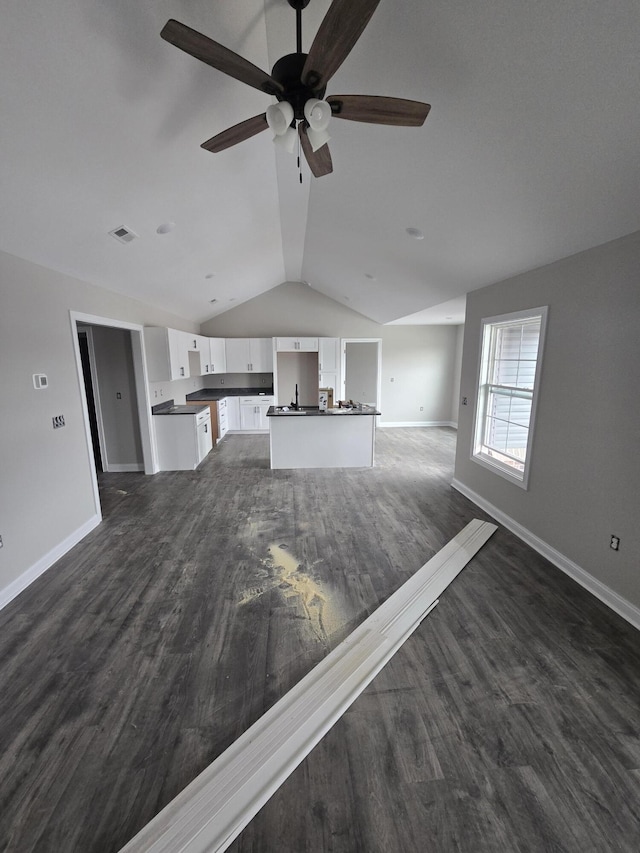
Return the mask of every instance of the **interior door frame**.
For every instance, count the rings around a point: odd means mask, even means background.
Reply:
[[[77,377],[83,413],[86,443],[90,464],[93,485],[95,509],[100,518],[102,517],[96,468],[91,435],[88,410],[78,336],[78,326],[90,325],[103,326],[127,330],[131,331],[131,339],[136,397],[145,474],[156,474],[159,469],[156,444],[151,422],[151,403],[148,384],[148,373],[144,349],[143,326],[135,323],[69,310],[73,346],[76,363]]]
[[[77,328],[78,333],[85,333],[87,340],[87,344],[91,377],[91,383],[93,388],[94,406],[96,418],[97,434],[101,457],[103,472],[109,470],[107,449],[100,395],[100,388],[96,365],[95,350],[93,336],[93,330],[91,326],[78,323]]]
[[[347,377],[346,372],[347,365],[346,352],[346,345],[349,343],[377,343],[377,368],[376,401],[375,403],[376,409],[380,410],[381,399],[382,365],[382,338],[341,338],[341,387],[342,391],[341,398],[345,400],[346,390],[346,381]],[[376,423],[378,419],[376,416]]]

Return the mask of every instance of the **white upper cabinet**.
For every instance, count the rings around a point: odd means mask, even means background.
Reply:
[[[226,363],[226,347],[224,338],[209,338],[209,360],[206,366],[206,373],[214,374],[227,372]]]
[[[309,352],[318,352],[318,338],[304,337],[278,337],[276,340],[276,350],[280,352],[298,351]]]
[[[273,351],[271,338],[251,338],[250,341],[250,350],[251,356],[252,372],[273,372]]]
[[[210,360],[210,351],[209,338],[200,335],[192,334],[187,336],[190,376],[201,376],[207,374]]]
[[[226,373],[242,373],[255,372],[260,373],[273,372],[273,363],[272,340],[268,338],[227,338],[226,343]]]
[[[150,382],[173,380],[184,378],[190,376],[189,363],[189,345],[193,340],[193,336],[183,331],[160,327],[144,327],[144,341],[147,364],[148,376]]]
[[[332,372],[340,370],[340,338],[328,338],[324,337],[318,339],[319,363],[319,371],[328,371]]]
[[[331,388],[334,392],[334,402],[341,398],[342,393],[340,381],[341,367],[340,338],[319,338],[319,355],[318,359],[319,381],[319,388]]]

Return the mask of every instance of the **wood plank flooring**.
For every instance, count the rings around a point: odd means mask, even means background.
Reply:
[[[0,850],[15,853],[114,853],[194,777],[473,517],[488,517],[451,488],[455,431],[438,429],[377,431],[377,466],[371,470],[270,471],[266,436],[228,436],[196,472],[102,475],[104,522],[0,614]],[[373,853],[395,851],[638,851],[640,834],[640,634],[501,527],[445,593],[440,604],[229,849],[237,853]]]

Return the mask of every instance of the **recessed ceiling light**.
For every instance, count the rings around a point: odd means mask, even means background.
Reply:
[[[418,229],[413,227],[406,228],[406,232],[411,238],[418,240],[424,240],[424,233]]]
[[[349,297],[345,295],[344,297],[345,301],[350,301],[350,297]]]
[[[372,274],[367,272],[367,273],[364,274],[367,279],[374,281],[376,280],[376,277]]]
[[[217,302],[217,299],[215,298],[209,300],[212,304]]]
[[[174,222],[167,222],[158,226],[156,230],[157,234],[163,235],[169,233],[174,230],[176,226]]]
[[[209,273],[205,275],[205,279],[209,280],[215,277],[215,273]]]

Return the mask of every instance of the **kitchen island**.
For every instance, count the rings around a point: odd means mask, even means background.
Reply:
[[[271,469],[294,468],[327,468],[372,467],[374,463],[374,453],[376,418],[381,413],[373,407],[365,406],[354,408],[335,408],[322,411],[317,407],[301,407],[296,410],[289,407],[272,407],[268,409]]]

